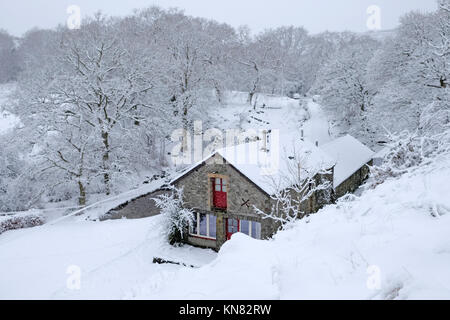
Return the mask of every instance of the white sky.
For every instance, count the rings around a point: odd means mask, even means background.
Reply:
[[[236,26],[247,24],[255,32],[261,31],[266,28],[287,25],[303,26],[312,33],[318,33],[326,30],[335,31],[347,30],[360,32],[368,30],[366,24],[368,16],[366,10],[371,5],[378,5],[381,10],[381,29],[391,29],[397,26],[399,17],[410,10],[431,11],[436,10],[436,0],[430,0],[0,0],[0,29],[5,29],[11,33],[18,36],[33,27],[51,28],[60,23],[65,23],[68,17],[66,10],[69,5],[76,5],[80,7],[82,16],[89,15],[99,10],[109,15],[126,15],[131,13],[134,8],[143,8],[153,5],[157,5],[165,8],[176,7],[180,8],[190,15],[209,18]]]

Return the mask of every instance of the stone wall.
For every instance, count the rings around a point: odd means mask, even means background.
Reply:
[[[195,246],[205,248],[210,248],[215,250],[218,249],[216,240],[203,238],[190,236],[187,236],[186,241],[187,242]]]
[[[168,192],[163,190],[156,190],[156,191],[146,194],[131,200],[111,210],[105,214],[100,218],[101,221],[111,219],[119,219],[123,218],[132,219],[143,218],[153,216],[159,214],[160,210],[152,199],[162,194]]]
[[[311,199],[311,209],[309,213],[314,213],[321,209],[324,206],[331,203],[333,200],[332,190],[334,173],[334,168],[328,169],[329,173],[317,174],[314,178],[316,186],[325,185],[323,184],[328,184],[328,189],[316,191]]]
[[[352,193],[367,179],[369,172],[369,166],[373,166],[373,160],[372,160],[367,163],[368,164],[363,166],[338,186],[335,189],[335,196],[338,198],[343,196],[348,193]]]
[[[277,226],[271,219],[263,219],[254,212],[254,206],[268,213],[271,211],[271,200],[269,195],[259,188],[233,167],[229,164],[225,164],[223,158],[218,154],[206,160],[204,164],[194,169],[173,183],[177,188],[184,187],[184,202],[186,206],[193,209],[198,212],[212,214],[218,217],[216,226],[217,230],[217,250],[226,240],[226,219],[230,217],[242,220],[256,221],[261,223],[261,237],[264,239],[269,237],[277,230]],[[227,211],[216,209],[212,206],[212,186],[211,179],[215,177],[220,177],[226,180],[227,188]],[[200,245],[202,246],[209,247],[208,245]]]
[[[253,204],[262,210],[270,210],[270,197],[263,191],[251,182],[243,175],[230,165],[223,163],[223,158],[216,154],[215,156],[206,160],[205,164],[198,167],[179,179],[174,183],[176,187],[184,186],[184,201],[187,206],[202,211],[213,211],[212,202],[211,178],[216,177],[221,177],[225,179],[227,184],[227,212],[231,214],[240,214],[252,217],[256,217],[253,208]],[[247,204],[244,203],[248,200]]]

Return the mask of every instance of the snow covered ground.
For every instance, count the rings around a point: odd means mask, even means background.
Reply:
[[[159,276],[172,272],[176,272],[185,267],[169,264],[152,264],[153,257],[161,257],[169,260],[182,261],[195,266],[201,266],[215,258],[216,254],[212,251],[185,246],[178,248],[171,247],[165,243],[160,235],[160,216],[136,220],[119,220],[100,222],[82,221],[78,218],[72,218],[55,224],[6,232],[0,236],[0,299],[112,299],[122,299],[135,286],[152,275]],[[73,277],[80,270],[80,290],[75,287]]]
[[[213,251],[185,246],[176,249],[166,244],[160,235],[161,216],[134,220],[119,220],[100,222],[84,221],[82,217],[69,218],[56,224],[6,232],[0,236],[0,298],[38,298],[87,299],[100,298],[139,299],[382,299],[450,299],[450,239],[447,234],[450,229],[450,199],[444,185],[450,175],[450,164],[446,156],[433,164],[423,167],[394,180],[388,181],[374,189],[365,190],[360,197],[353,196],[327,207],[309,218],[298,222],[288,230],[280,232],[270,241],[255,240],[242,234],[236,234],[225,244],[217,255]],[[151,263],[154,256],[196,265],[199,269],[167,264],[161,265]],[[67,288],[68,283],[77,267],[80,271],[81,290]]]
[[[432,299],[450,299],[450,237],[450,198],[445,187],[450,175],[450,164],[448,155],[397,179],[388,181],[373,189],[368,189],[323,209],[318,213],[296,223],[290,229],[280,232],[268,241],[255,240],[242,234],[235,234],[222,248],[218,254],[212,251],[186,246],[176,248],[168,245],[161,235],[161,216],[135,220],[87,221],[87,217],[95,218],[120,202],[157,186],[152,184],[113,198],[96,206],[82,216],[57,219],[60,213],[54,214],[47,224],[35,228],[8,231],[0,235],[0,299],[209,299]],[[319,106],[309,99],[298,100],[260,95],[256,111],[245,104],[245,93],[230,93],[228,103],[216,117],[218,128],[275,128],[299,133],[303,128],[305,138],[322,144],[330,140],[326,118]],[[153,264],[153,256],[197,266],[193,268],[170,264]],[[76,287],[78,276],[80,280],[80,289]]]
[[[450,175],[450,165],[447,159],[381,185],[374,190],[366,190],[360,198],[348,199],[327,207],[309,218],[298,222],[290,230],[279,232],[271,241],[259,241],[238,233],[222,247],[216,260],[198,269],[184,269],[162,276],[153,276],[135,288],[131,297],[137,298],[198,299],[434,299],[450,299],[450,293],[450,199],[447,191],[442,188]]]

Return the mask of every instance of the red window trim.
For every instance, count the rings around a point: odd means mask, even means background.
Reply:
[[[242,227],[242,221],[246,221],[249,222],[249,234],[243,233],[250,237],[258,240],[262,239],[261,234],[261,222],[259,221],[243,219],[229,217],[227,218],[226,219],[226,239],[228,242],[228,219],[234,219],[238,221],[237,230],[237,231],[232,234],[241,232],[242,234],[243,232],[241,231]],[[259,234],[259,238],[254,237],[253,233],[252,235],[252,230],[254,222],[256,225],[256,223],[260,225]]]

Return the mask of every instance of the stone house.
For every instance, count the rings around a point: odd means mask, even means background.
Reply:
[[[255,207],[269,214],[272,210],[275,201],[270,197],[279,190],[289,190],[296,181],[303,181],[302,178],[311,177],[317,184],[327,182],[329,186],[326,190],[315,191],[302,203],[301,210],[305,215],[316,212],[324,205],[333,202],[336,198],[357,189],[368,175],[367,164],[371,164],[373,152],[351,136],[345,136],[320,146],[299,139],[293,143],[284,143],[269,148],[260,141],[250,142],[218,150],[184,171],[169,183],[178,188],[183,187],[183,192],[185,206],[192,209],[196,216],[194,227],[186,232],[185,241],[192,245],[218,250],[235,232],[242,232],[256,239],[266,239],[273,235],[281,224],[270,218],[265,219],[255,211]],[[153,215],[155,210],[147,210],[146,203],[152,208],[152,200],[157,194],[149,193],[132,200],[112,210],[115,217],[141,217],[147,212]]]
[[[315,192],[302,203],[302,213],[309,214],[316,212],[324,205],[348,192],[352,192],[367,178],[368,168],[365,164],[370,164],[372,151],[350,136],[346,136],[319,147],[304,141],[297,141],[295,151],[291,148],[276,151],[279,162],[275,171],[266,175],[262,173],[265,160],[252,163],[237,160],[237,155],[257,154],[257,158],[270,158],[270,153],[255,142],[243,144],[219,150],[188,169],[170,183],[177,187],[184,187],[184,203],[196,213],[196,226],[187,232],[186,242],[193,245],[217,249],[236,232],[241,232],[257,239],[264,239],[273,235],[279,228],[279,223],[272,219],[263,217],[255,212],[254,206],[267,213],[271,212],[274,202],[271,197],[276,191],[274,186],[278,186],[278,190],[289,189],[290,178],[297,175],[307,176],[307,171],[317,181],[329,181],[329,189]],[[257,144],[251,152],[252,144]]]

